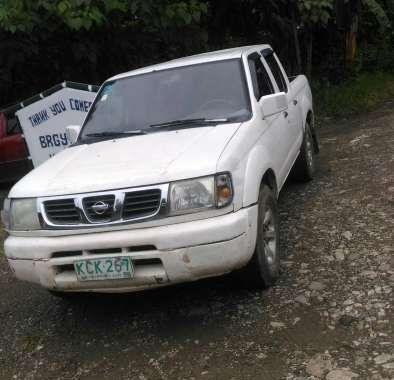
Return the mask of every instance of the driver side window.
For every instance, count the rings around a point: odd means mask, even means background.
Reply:
[[[260,56],[257,52],[248,56],[248,63],[252,80],[254,93],[257,100],[259,100],[264,96],[269,95],[274,93],[274,88],[266,70],[261,60]]]

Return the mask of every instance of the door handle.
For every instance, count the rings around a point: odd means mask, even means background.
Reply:
[[[286,119],[288,116],[288,112],[286,111],[284,111],[283,114]]]
[[[298,101],[297,100],[293,100],[293,104],[296,105],[298,104]]]

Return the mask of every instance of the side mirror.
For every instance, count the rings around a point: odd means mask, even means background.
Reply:
[[[264,118],[271,116],[284,111],[288,108],[287,95],[283,92],[265,96],[260,99],[259,104],[261,108],[262,112]]]
[[[77,125],[70,125],[66,127],[66,131],[67,139],[69,140],[70,144],[74,144],[77,140],[78,137],[81,130],[81,126]]]

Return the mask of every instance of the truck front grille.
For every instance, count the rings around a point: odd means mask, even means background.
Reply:
[[[76,228],[85,226],[129,223],[134,220],[138,221],[154,217],[159,214],[161,209],[166,207],[169,184],[160,185],[109,191],[85,194],[81,194],[38,199],[41,214],[45,223],[47,228],[58,228],[62,227],[71,228]]]
[[[153,189],[144,191],[130,192],[126,193],[123,205],[123,218],[126,219],[139,218],[150,215],[155,214],[158,210],[160,206],[161,200],[161,193],[160,189]]]
[[[81,221],[79,212],[72,197],[67,199],[60,199],[45,201],[44,204],[45,211],[48,218],[52,223],[57,224],[64,224],[68,225],[77,224]]]

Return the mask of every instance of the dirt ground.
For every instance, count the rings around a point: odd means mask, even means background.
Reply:
[[[283,273],[276,286],[265,292],[241,289],[233,276],[142,293],[122,296],[99,296],[84,298],[72,303],[55,298],[38,287],[16,281],[9,270],[4,256],[0,254],[0,379],[162,379],[262,379],[317,379],[338,380],[357,379],[394,380],[394,103],[389,101],[384,107],[370,114],[330,124],[320,130],[321,140],[320,171],[315,180],[307,184],[288,183],[281,194],[280,205],[283,263]]]

